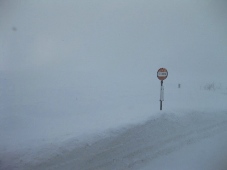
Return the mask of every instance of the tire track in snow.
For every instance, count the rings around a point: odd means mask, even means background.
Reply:
[[[176,151],[187,145],[189,145],[210,137],[227,130],[227,113],[221,113],[217,114],[209,113],[189,113],[188,115],[180,116],[173,114],[164,114],[158,118],[148,121],[144,124],[135,126],[123,132],[116,136],[111,136],[98,141],[89,146],[89,145],[77,148],[65,154],[59,155],[37,165],[27,167],[27,169],[40,170],[50,169],[58,170],[62,169],[94,170],[109,170],[138,169],[147,163],[159,157]]]

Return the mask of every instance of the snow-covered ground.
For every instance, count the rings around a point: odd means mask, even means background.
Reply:
[[[185,169],[186,165],[192,169],[227,169],[223,161],[227,152],[224,148],[226,137],[227,88],[226,73],[227,53],[226,46],[227,14],[225,1],[198,0],[151,0],[98,0],[94,1],[86,0],[49,0],[29,1],[0,0],[0,166],[0,170],[29,169],[93,169],[144,169]],[[168,78],[164,80],[165,92],[165,99],[162,112],[159,110],[160,82],[155,75],[160,67],[164,67],[169,71]],[[180,90],[177,84],[181,84]]]
[[[62,106],[64,95],[69,95],[72,97],[73,91],[71,88],[71,93],[62,92],[53,95],[61,95],[60,99],[56,97],[59,101],[51,101],[57,103],[53,104],[59,112],[55,113],[43,110],[45,105],[42,103],[26,105],[4,106],[1,107],[1,142],[0,149],[1,169],[49,169],[50,167],[56,169],[107,169],[139,169],[147,165],[155,168],[169,166],[165,160],[170,159],[177,160],[177,156],[182,159],[184,159],[181,155],[189,158],[192,154],[201,155],[202,150],[207,154],[200,162],[196,159],[182,163],[182,164],[177,161],[170,163],[174,170],[178,165],[181,169],[187,163],[191,164],[196,164],[195,167],[207,166],[204,159],[208,159],[207,161],[212,164],[212,160],[216,161],[220,161],[224,164],[222,155],[226,153],[224,147],[221,153],[213,158],[212,153],[218,152],[220,140],[216,140],[217,136],[226,141],[226,136],[227,107],[226,103],[227,95],[224,87],[214,90],[205,90],[201,84],[196,88],[190,85],[184,85],[178,90],[177,85],[166,82],[165,91],[165,100],[163,103],[163,111],[159,111],[159,85],[157,82],[157,90],[152,89],[146,94],[130,94],[123,96],[99,96],[95,99],[90,97],[86,99],[78,97],[67,105],[68,109],[80,109],[81,113],[76,111],[71,113],[67,110],[63,111],[58,105]],[[203,145],[203,140],[206,144],[205,149],[198,150],[198,146]],[[190,150],[190,147],[195,148],[192,153],[185,153],[184,150]],[[49,93],[45,92],[46,98],[50,97],[54,99]],[[52,109],[51,105],[45,109]],[[213,151],[208,150],[209,146]],[[211,140],[210,144],[206,140]]]
[[[141,168],[141,170],[148,170],[152,169],[157,170],[192,170],[190,169],[197,170],[212,170],[216,169],[221,170],[225,170],[227,167],[226,159],[227,155],[226,143],[227,141],[227,135],[225,130],[220,132],[218,129],[213,135],[209,135],[209,134],[203,139],[199,141],[190,141],[190,140],[186,142],[188,142],[184,148],[182,148],[170,154],[166,154],[163,156],[157,159],[153,160],[147,165],[146,164],[144,168]],[[226,125],[225,127],[222,128],[226,128]]]

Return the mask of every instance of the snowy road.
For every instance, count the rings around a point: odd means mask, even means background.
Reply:
[[[77,147],[70,151],[59,154],[43,162],[36,164],[23,166],[23,169],[43,170],[47,169],[60,170],[64,169],[69,170],[73,169],[78,170],[120,170],[131,169],[129,170],[147,168],[156,162],[156,169],[159,165],[163,165],[162,159],[173,154],[179,153],[185,149],[188,152],[190,152],[190,147],[200,143],[203,147],[203,141],[220,136],[225,139],[227,139],[227,127],[227,113],[225,112],[214,113],[196,112],[191,111],[183,115],[172,113],[162,113],[161,117],[154,118],[141,125],[134,126],[130,128],[122,130],[116,134],[102,139],[91,144],[84,144],[83,146]],[[211,143],[209,147],[213,148],[217,147],[215,143]],[[226,160],[222,156],[219,161],[223,160],[223,166]],[[223,152],[227,154],[227,149],[223,148]],[[176,169],[173,162],[172,167]],[[207,162],[212,162],[212,160],[207,160]],[[218,159],[217,154],[216,155],[216,159]],[[213,158],[211,154],[210,159]],[[221,167],[216,167],[217,169]]]

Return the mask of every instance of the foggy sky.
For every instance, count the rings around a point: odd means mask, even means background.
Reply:
[[[0,70],[14,82],[18,88],[37,87],[71,87],[96,89],[120,88],[126,89],[129,85],[135,88],[143,88],[143,84],[147,85],[158,81],[156,75],[157,70],[161,67],[167,68],[170,74],[166,81],[179,82],[185,80],[192,81],[226,81],[227,47],[227,21],[226,1],[204,0],[199,1],[195,0],[116,0],[78,0],[74,1],[68,0],[41,0],[37,1],[13,0],[0,0]]]

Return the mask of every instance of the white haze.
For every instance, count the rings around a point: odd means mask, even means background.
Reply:
[[[0,0],[0,114],[1,144],[0,149],[1,153],[5,153],[16,148],[20,148],[18,144],[33,148],[28,144],[35,145],[42,140],[44,144],[52,142],[63,141],[78,136],[112,128],[117,128],[126,124],[137,123],[145,120],[151,115],[159,114],[159,98],[160,82],[155,75],[160,67],[165,67],[169,72],[169,76],[164,82],[166,92],[164,106],[167,112],[178,110],[196,109],[201,111],[214,109],[226,110],[223,97],[215,95],[220,102],[214,103],[215,99],[210,99],[207,93],[197,98],[195,91],[209,83],[213,83],[225,92],[227,85],[226,75],[227,53],[227,21],[226,1],[204,0],[199,1],[195,0],[116,0],[112,1],[108,0],[50,0],[28,1]],[[184,93],[175,95],[179,82],[184,90]],[[199,104],[205,98],[207,99]]]
[[[74,86],[87,86],[93,89],[111,89],[116,84],[118,89],[124,89],[129,87],[137,88],[136,84],[140,83],[153,84],[156,79],[156,72],[159,67],[166,67],[170,72],[168,81],[181,81],[185,80],[198,81],[208,80],[213,81],[222,80],[225,75],[225,66],[227,62],[226,51],[227,36],[226,31],[227,27],[225,5],[225,1],[170,1],[121,1],[99,1],[43,1],[2,1],[1,3],[1,33],[1,71],[11,75],[17,85],[21,85],[19,81],[23,80],[23,85],[36,87],[43,86]]]

